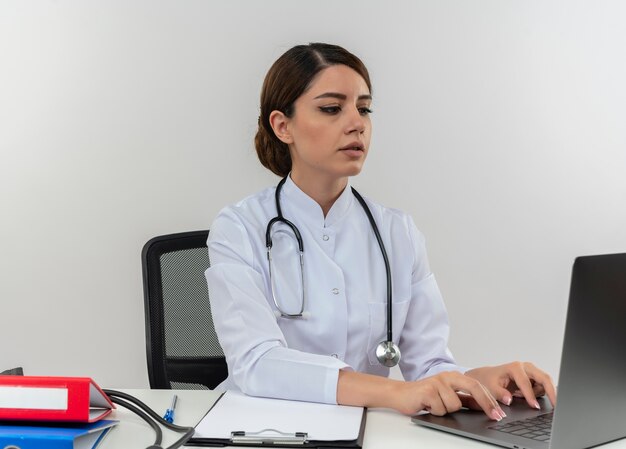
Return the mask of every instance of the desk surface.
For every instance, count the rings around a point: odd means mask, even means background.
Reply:
[[[495,446],[426,428],[413,424],[410,418],[390,410],[380,409],[368,410],[363,449],[413,449],[426,448],[430,449],[487,448],[497,448]],[[132,390],[124,389],[124,391],[133,395],[145,402],[159,413],[164,412],[171,403],[172,396],[175,392],[179,396],[176,412],[176,423],[182,425],[196,425],[218,397],[219,393],[206,390]],[[120,425],[104,439],[101,449],[146,448],[154,442],[154,432],[142,419],[121,407],[114,411],[111,418],[120,420]],[[179,434],[164,429],[164,444],[168,445],[179,439]],[[626,439],[600,446],[607,449],[626,449]]]

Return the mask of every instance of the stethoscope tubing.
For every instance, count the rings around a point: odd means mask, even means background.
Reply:
[[[387,339],[390,343],[392,339],[392,282],[390,266],[386,250],[377,226],[370,210],[362,196],[352,187],[351,189],[353,194],[361,205],[368,218],[382,254],[384,262],[386,274],[387,300]]]
[[[275,200],[276,202],[277,216],[269,221],[266,230],[266,241],[267,255],[269,268],[270,286],[273,301],[281,316],[285,318],[298,318],[303,317],[306,299],[304,284],[304,255],[303,240],[300,232],[296,225],[282,216],[282,209],[280,205],[279,195],[283,185],[288,177],[284,177],[279,183],[276,189]],[[298,244],[300,260],[300,267],[302,283],[302,294],[301,307],[298,313],[292,314],[286,313],[282,311],[279,305],[275,294],[274,283],[274,278],[272,275],[272,268],[271,251],[273,244],[271,237],[271,229],[275,223],[283,223],[291,229],[295,236]]]
[[[280,203],[280,193],[287,179],[287,175],[277,184],[274,196],[276,204],[276,211],[277,215],[268,222],[265,232],[265,244],[267,248],[267,255],[270,267],[270,287],[272,291],[272,298],[276,307],[283,317],[288,318],[297,318],[301,317],[304,310],[304,284],[302,289],[302,308],[299,313],[291,314],[285,313],[281,310],[275,295],[271,272],[272,226],[277,223],[283,223],[291,229],[296,237],[300,254],[300,265],[302,272],[302,278],[304,283],[303,258],[304,252],[304,244],[302,240],[302,236],[297,226],[285,218]],[[392,320],[393,318],[392,307],[393,302],[392,300],[391,269],[385,246],[371,211],[367,204],[359,192],[352,186],[352,192],[363,209],[373,231],[385,264],[385,273],[387,280],[387,342],[393,342]]]

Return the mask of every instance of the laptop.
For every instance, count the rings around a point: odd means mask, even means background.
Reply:
[[[523,399],[515,399],[510,407],[501,405],[508,417],[499,422],[488,419],[483,412],[466,410],[440,417],[428,414],[416,415],[411,420],[417,424],[506,447],[520,449],[584,449],[626,437],[626,254],[603,255],[579,257],[574,261],[563,345],[556,409],[552,410],[547,398],[540,398],[541,410],[535,410],[527,406]]]

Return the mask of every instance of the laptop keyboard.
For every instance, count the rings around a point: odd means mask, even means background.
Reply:
[[[500,431],[511,434],[544,442],[549,442],[550,440],[552,424],[553,412],[549,412],[531,418],[503,423],[499,423],[489,427],[491,429]]]

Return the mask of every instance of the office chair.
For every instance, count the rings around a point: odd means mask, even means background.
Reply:
[[[156,389],[213,389],[227,377],[227,367],[223,352],[216,335],[211,314],[208,291],[204,271],[210,266],[206,242],[209,231],[195,231],[159,236],[152,239],[143,246],[142,255],[147,358],[150,388]]]

